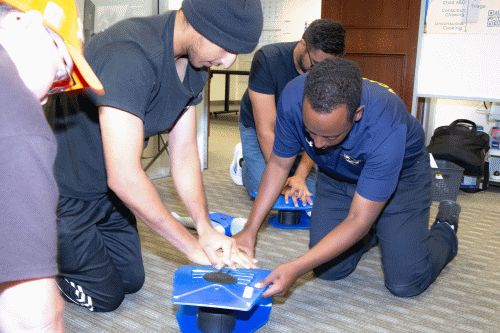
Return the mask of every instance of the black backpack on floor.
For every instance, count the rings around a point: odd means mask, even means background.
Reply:
[[[433,154],[436,159],[448,160],[464,168],[464,175],[483,177],[485,176],[485,169],[486,155],[489,149],[490,139],[488,134],[482,131],[478,131],[475,123],[466,119],[459,119],[454,121],[449,126],[441,126],[435,129],[429,145],[427,147],[428,152]]]

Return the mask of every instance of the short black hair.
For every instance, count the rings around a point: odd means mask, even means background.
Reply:
[[[352,122],[356,111],[360,105],[362,86],[362,81],[361,72],[358,66],[353,62],[344,58],[334,58],[325,60],[315,65],[307,75],[304,88],[304,98],[306,98],[315,112],[324,113],[330,113],[338,106],[345,104],[348,108],[348,120]]]
[[[310,49],[316,50],[320,50],[326,53],[338,56],[343,56],[345,53],[345,31],[340,23],[329,19],[317,19],[310,24],[305,31],[302,37]]]

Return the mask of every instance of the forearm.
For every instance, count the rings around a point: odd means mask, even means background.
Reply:
[[[294,175],[300,177],[305,180],[308,176],[311,170],[314,166],[314,161],[310,158],[308,154],[304,152],[302,155],[299,165],[298,165]]]
[[[275,96],[273,95],[258,93],[250,89],[248,89],[250,101],[251,101],[256,130],[260,147],[267,164],[271,155],[274,142],[274,130],[276,119],[276,109]]]
[[[273,130],[265,129],[256,129],[260,148],[261,150],[266,163],[268,163],[272,152],[274,141],[274,132]]]
[[[279,158],[276,155],[272,154],[269,162],[266,168],[261,182],[259,187],[258,194],[252,207],[245,229],[252,234],[256,235],[263,221],[272,207],[276,199],[280,193],[286,181],[288,173],[293,163],[294,157],[285,159]]]
[[[196,239],[190,232],[174,219],[170,212],[163,203],[156,189],[147,176],[142,170],[138,170],[136,176],[132,177],[127,177],[122,173],[120,178],[120,182],[111,183],[110,187],[132,212],[136,216],[153,230],[178,249],[189,257],[193,249],[199,246]]]
[[[141,161],[141,155],[143,150],[144,134],[142,120],[130,113],[110,107],[99,107],[99,115],[108,185],[133,213],[152,229],[190,258],[195,250],[200,248],[197,241],[188,230],[175,220],[163,203],[156,189],[142,168]]]
[[[326,235],[321,241],[302,256],[293,261],[299,275],[301,275],[330,260],[331,260],[345,252],[363,238],[367,234],[371,227],[371,223],[362,223],[362,222],[347,218],[340,224]]]
[[[206,228],[211,228],[208,218],[208,213],[207,202],[204,189],[198,151],[195,146],[185,147],[182,151],[178,151],[174,154],[176,158],[171,158],[171,169],[172,175],[176,189],[188,212],[195,222],[198,233],[203,233]]]
[[[256,198],[249,215],[249,217],[244,229],[248,231],[251,235],[256,236],[261,225],[268,213],[271,209],[274,202],[278,196],[281,190],[276,190],[278,186],[283,187],[284,181],[275,186],[271,184],[267,183],[268,179],[264,177],[259,188],[257,198]],[[267,189],[269,185],[274,187],[271,190]]]
[[[368,232],[385,206],[385,202],[376,202],[365,199],[356,192],[351,203],[349,213],[345,220],[332,230],[317,244],[304,255],[294,261],[297,271],[302,274],[340,255],[350,248],[364,237]]]

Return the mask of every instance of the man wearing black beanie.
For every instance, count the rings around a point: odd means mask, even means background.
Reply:
[[[220,46],[230,53],[249,53],[254,50],[259,40],[263,25],[262,12],[260,1],[232,0],[184,0],[182,4],[182,10],[189,23],[200,33],[206,38],[215,44]]]
[[[239,251],[234,240],[217,232],[210,224],[201,173],[197,147],[195,105],[201,101],[201,93],[207,79],[207,67],[214,65],[231,66],[237,54],[251,52],[258,43],[263,21],[260,0],[184,0],[181,9],[150,17],[126,19],[95,35],[85,45],[85,54],[89,63],[106,89],[105,95],[99,96],[89,91],[74,97],[57,96],[49,106],[58,143],[58,153],[55,165],[55,173],[60,192],[58,211],[59,265],[60,271],[59,287],[67,299],[92,311],[112,311],[120,305],[125,294],[136,292],[142,287],[145,277],[135,217],[139,218],[167,241],[173,244],[193,262],[200,264],[210,264],[218,268],[238,264],[247,268],[254,267],[253,260]],[[165,132],[169,133],[169,152],[173,179],[179,195],[195,223],[198,234],[197,239],[174,218],[141,166],[141,154],[148,137]]]

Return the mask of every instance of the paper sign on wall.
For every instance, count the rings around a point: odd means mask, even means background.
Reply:
[[[495,34],[500,33],[500,0],[429,0],[428,4],[425,28],[425,33],[480,33]]]

